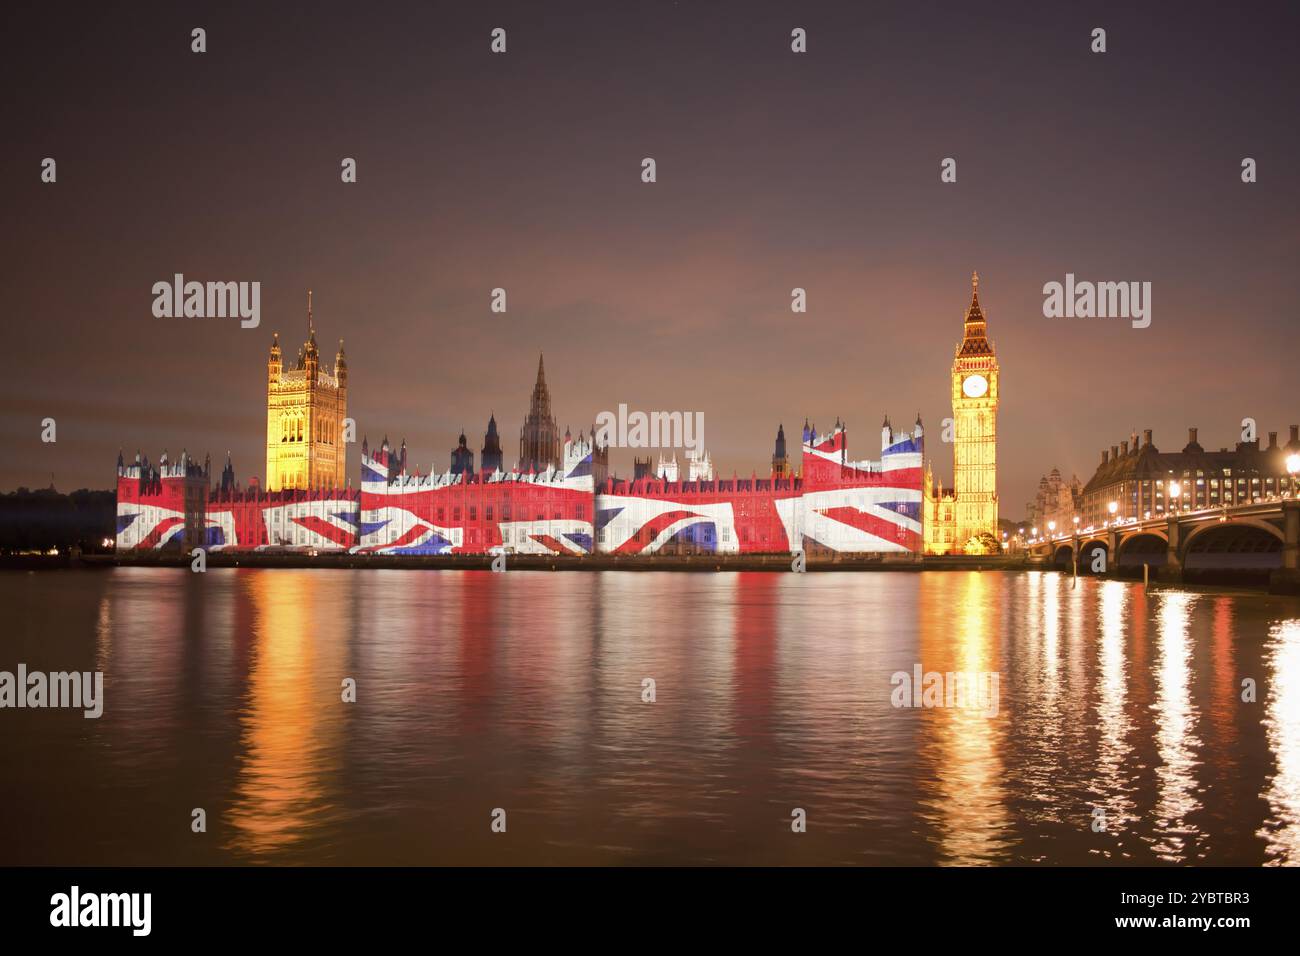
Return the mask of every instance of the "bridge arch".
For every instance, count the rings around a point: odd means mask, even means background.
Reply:
[[[1281,529],[1267,521],[1251,517],[1241,517],[1219,522],[1207,522],[1192,529],[1183,540],[1181,548],[1183,565],[1192,568],[1259,569],[1281,567],[1281,555],[1285,537]]]
[[[1113,557],[1110,552],[1109,542],[1105,538],[1099,537],[1093,537],[1079,543],[1078,565],[1080,574],[1094,574],[1093,566],[1098,548],[1105,554],[1103,567],[1109,570]]]
[[[1144,529],[1124,535],[1119,541],[1115,558],[1117,566],[1139,567],[1144,564],[1154,566],[1160,566],[1166,564],[1168,544],[1167,534],[1163,531],[1154,529]]]

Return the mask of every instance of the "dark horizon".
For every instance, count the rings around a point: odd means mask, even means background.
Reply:
[[[723,4],[701,10],[664,2],[618,11],[591,4],[390,9],[381,21],[336,5],[266,19],[257,6],[96,8],[11,14],[4,58],[12,104],[3,159],[7,328],[0,386],[0,487],[111,488],[117,451],[232,456],[240,481],[264,473],[265,360],[275,330],[291,359],[305,333],[306,290],[313,289],[316,332],[328,361],[345,338],[358,440],[347,463],[355,482],[361,437],[407,440],[413,464],[445,470],[462,426],[477,456],[492,412],[511,459],[541,352],[559,426],[585,431],[602,408],[701,410],[718,476],[765,474],[779,423],[796,458],[799,426],[847,421],[850,458],[878,458],[881,418],[905,428],[921,413],[937,477],[951,482],[951,448],[938,440],[973,269],[1002,368],[998,482],[1003,518],[1019,518],[1042,473],[1091,476],[1102,450],[1150,427],[1160,449],[1181,448],[1192,425],[1207,449],[1234,445],[1245,416],[1284,439],[1300,412],[1289,392],[1295,353],[1297,219],[1295,10],[1278,4],[1231,16],[1206,3],[1153,12],[1111,4],[1010,5],[991,14],[953,5],[941,17],[900,4],[869,10],[846,4]],[[179,272],[197,280],[262,282],[261,327],[242,330],[236,320],[153,318],[151,286]],[[1044,319],[1042,285],[1070,274],[1096,281],[1151,281],[1154,316],[1147,330],[1116,319]],[[809,313],[790,313],[790,289],[807,288]],[[508,53],[489,53],[489,30],[508,30]],[[792,27],[808,30],[808,54],[789,52]],[[341,158],[357,158],[358,183],[339,182]],[[615,449],[611,469],[630,475],[633,450]],[[509,312],[489,312],[492,288],[507,288]],[[643,156],[657,159],[658,183],[639,182]],[[190,53],[191,27],[207,29],[207,53]],[[1089,52],[1094,26],[1107,29],[1108,53]],[[40,182],[41,159],[58,160],[58,183]],[[1259,182],[1241,182],[1241,158],[1258,160]],[[957,159],[957,183],[940,183],[940,160]],[[42,444],[40,421],[57,419],[58,443]]]

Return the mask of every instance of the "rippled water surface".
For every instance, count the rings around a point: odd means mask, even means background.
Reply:
[[[106,704],[99,721],[75,711],[0,710],[0,863],[1028,863],[1294,863],[1300,860],[1300,601],[1257,594],[1187,593],[1037,573],[567,573],[213,569],[202,575],[172,570],[123,568],[105,571],[0,574],[0,670],[103,670]],[[972,708],[893,708],[891,675],[923,671],[997,674],[997,716]],[[194,807],[207,810],[207,833],[190,832]],[[506,810],[507,833],[490,831],[493,809]],[[793,808],[806,810],[807,833],[792,833]],[[357,703],[340,700],[347,677],[357,680]],[[1256,682],[1258,701],[1242,702],[1245,679]],[[644,678],[655,680],[655,702],[642,702]]]

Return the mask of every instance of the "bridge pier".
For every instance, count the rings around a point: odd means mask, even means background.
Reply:
[[[1270,576],[1269,592],[1283,594],[1300,594],[1300,498],[1283,501],[1283,533],[1282,568],[1275,570]]]
[[[1181,541],[1180,536],[1180,524],[1176,515],[1172,514],[1168,516],[1166,525],[1167,541],[1166,562],[1164,566],[1156,569],[1156,578],[1160,583],[1171,584],[1183,584],[1183,568],[1180,556]]]

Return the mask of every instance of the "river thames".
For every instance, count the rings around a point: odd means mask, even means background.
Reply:
[[[0,574],[0,670],[103,671],[103,717],[87,720],[79,710],[0,709],[0,864],[1184,864],[1293,864],[1300,861],[1300,600],[1253,593],[1143,590],[1141,585],[1036,572],[818,573],[578,573],[454,571],[208,569],[122,569]],[[893,674],[923,672],[994,675],[997,707],[895,707]],[[194,809],[205,810],[207,832],[192,832]],[[345,680],[355,680],[356,702],[342,700]],[[499,808],[506,832],[491,827]]]

